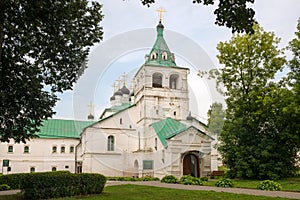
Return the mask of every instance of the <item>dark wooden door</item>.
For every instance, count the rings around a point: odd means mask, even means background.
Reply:
[[[183,162],[183,175],[190,175],[195,177],[199,177],[200,176],[199,169],[199,159],[196,155],[192,154],[188,154],[184,157]]]

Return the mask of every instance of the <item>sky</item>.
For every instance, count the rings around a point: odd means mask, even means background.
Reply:
[[[123,73],[127,73],[126,85],[130,89],[130,82],[136,71],[144,62],[144,56],[149,53],[156,37],[156,26],[159,20],[159,14],[156,10],[161,7],[168,12],[163,13],[164,37],[170,49],[175,55],[177,65],[190,68],[189,81],[190,107],[193,116],[206,123],[209,106],[214,102],[224,102],[224,98],[216,92],[214,82],[197,76],[197,71],[221,67],[216,57],[218,53],[216,46],[221,41],[228,41],[232,36],[231,29],[214,25],[215,17],[213,13],[218,5],[208,6],[193,4],[191,0],[157,0],[151,7],[143,6],[140,0],[101,0],[100,2],[103,6],[102,10],[104,17],[102,22],[104,37],[102,41],[91,48],[86,70],[75,85],[73,91],[66,91],[59,95],[60,100],[55,107],[56,114],[53,118],[85,120],[91,111],[89,106],[90,102],[94,105],[92,111],[96,118],[100,116],[103,109],[110,106],[109,99],[112,95],[114,90],[112,86],[115,80],[121,77]],[[297,21],[300,16],[300,0],[256,0],[254,4],[248,4],[255,9],[255,18],[266,31],[274,32],[276,36],[281,38],[280,47],[285,47],[295,36]]]

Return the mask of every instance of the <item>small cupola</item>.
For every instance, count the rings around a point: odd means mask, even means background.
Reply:
[[[129,89],[124,85],[120,90],[121,90],[122,94],[124,94],[129,95],[130,93]]]
[[[146,58],[145,64],[163,66],[172,67],[176,67],[175,59],[174,54],[170,51],[168,46],[163,36],[164,28],[164,24],[163,26],[162,21],[161,18],[157,26],[156,27],[157,33],[157,37],[155,42],[149,54],[145,56]]]

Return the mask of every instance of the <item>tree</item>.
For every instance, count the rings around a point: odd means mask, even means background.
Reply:
[[[223,109],[223,105],[220,103],[214,102],[210,107],[207,114],[208,116],[208,127],[210,132],[215,134],[220,135],[221,132],[224,124],[225,116],[225,112]]]
[[[7,141],[11,138],[18,142],[23,142],[27,139],[34,137],[44,119],[51,117],[54,113],[52,109],[58,99],[55,93],[70,89],[85,67],[85,63],[89,50],[89,46],[101,40],[103,35],[102,28],[99,23],[102,19],[101,6],[99,3],[93,1],[89,7],[87,0],[77,0],[71,1],[59,0],[27,1],[17,0],[13,1],[9,0],[0,0],[0,70],[1,74],[0,93],[0,141]]]
[[[222,0],[218,0],[219,4],[217,9],[213,12],[217,16],[215,24],[219,25],[220,26],[225,26],[231,28],[232,28],[232,32],[242,32],[253,33],[253,29],[252,28],[255,21],[254,20],[255,11],[251,8],[247,8],[247,3],[254,3],[254,0],[238,0],[234,1]],[[203,3],[203,5],[212,5],[216,2],[213,0],[192,0],[193,3],[199,3],[197,4]],[[147,5],[148,7],[152,4],[155,3],[155,0],[141,0],[141,1],[143,5]]]
[[[299,151],[299,134],[295,134],[295,125],[300,122],[293,109],[289,109],[291,100],[293,101],[293,92],[279,83],[273,81],[275,73],[282,69],[285,62],[282,50],[278,48],[279,39],[272,33],[266,32],[256,24],[254,27],[254,34],[234,35],[229,42],[223,42],[219,43],[217,48],[219,52],[218,58],[220,63],[225,65],[220,71],[220,76],[225,88],[226,101],[227,105],[226,118],[222,132],[219,138],[221,143],[218,148],[226,164],[230,169],[230,175],[234,177],[266,179],[274,179],[287,176],[292,175],[295,169],[295,159],[297,155],[297,148]]]

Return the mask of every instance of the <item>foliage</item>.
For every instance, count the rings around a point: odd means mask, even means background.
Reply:
[[[24,199],[44,199],[57,197],[72,196],[79,195],[96,194],[100,194],[102,191],[106,182],[106,178],[100,174],[88,174],[86,173],[80,174],[62,173],[52,172],[46,172],[42,173],[31,173],[26,175],[26,179],[22,180],[21,188],[24,193]]]
[[[10,190],[10,186],[6,184],[0,184],[0,191]]]
[[[269,180],[266,180],[261,182],[257,185],[257,189],[263,190],[267,190],[278,191],[282,189],[281,185],[277,182]]]
[[[183,175],[180,179],[180,183],[186,185],[203,185],[203,181],[200,180],[200,178],[197,178],[190,175]]]
[[[161,180],[162,183],[178,183],[179,181],[175,176],[171,175],[168,175],[164,176]]]
[[[20,174],[15,174],[1,175],[0,178],[0,184],[5,184],[9,185],[11,189],[21,189],[22,180],[27,178],[26,177],[27,173],[18,173]]]
[[[233,187],[233,183],[232,180],[231,180],[227,178],[220,178],[215,184],[216,187]]]
[[[299,125],[299,116],[293,107],[299,108],[299,103],[295,102],[297,98],[289,88],[283,86],[281,82],[274,82],[273,80],[276,73],[284,67],[285,59],[282,55],[282,50],[278,48],[279,39],[275,37],[274,33],[269,33],[264,31],[256,24],[254,34],[234,35],[229,42],[222,42],[218,44],[219,55],[218,56],[220,63],[224,65],[220,73],[220,77],[225,88],[226,102],[227,106],[226,117],[222,132],[219,138],[220,142],[218,149],[222,156],[224,162],[230,169],[227,174],[231,177],[237,177],[255,179],[276,179],[293,175],[295,168],[295,160],[299,146],[299,134],[297,134]]]
[[[1,76],[0,89],[0,111],[1,115],[0,122],[0,140],[6,142],[13,138],[17,142],[23,142],[27,139],[34,137],[44,119],[51,117],[54,113],[52,109],[58,99],[55,93],[70,89],[73,85],[85,68],[86,59],[89,52],[89,47],[102,39],[102,28],[99,23],[102,19],[101,7],[100,3],[83,0],[72,1],[60,0],[26,1],[17,0],[15,1],[7,0],[0,0],[0,6],[1,10],[0,19],[0,72]]]
[[[221,132],[224,124],[225,116],[225,112],[223,109],[223,105],[220,103],[214,102],[210,107],[207,114],[208,116],[208,123],[209,131],[212,133],[219,135]]]
[[[200,177],[200,179],[203,183],[204,182],[208,181],[208,177],[207,176],[204,176]]]
[[[231,28],[232,28],[232,32],[242,32],[253,33],[253,31],[252,27],[254,23],[254,17],[255,11],[251,8],[247,7],[247,3],[254,3],[255,0],[232,1],[222,0],[218,1],[212,0],[192,0],[193,3],[197,3],[198,4],[202,3],[204,5],[212,5],[216,2],[220,3],[219,4],[218,7],[214,12],[216,16],[216,20],[215,24],[219,25],[220,26],[225,26]],[[148,7],[152,4],[155,3],[155,0],[141,0],[141,1],[143,5],[147,5]]]

